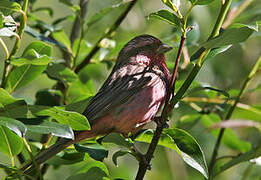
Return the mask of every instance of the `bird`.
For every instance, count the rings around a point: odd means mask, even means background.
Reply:
[[[168,46],[152,35],[144,34],[132,39],[123,47],[119,53],[114,66],[110,74],[96,95],[93,97],[83,113],[87,118],[91,126],[91,129],[86,131],[75,131],[75,139],[70,139],[62,138],[53,145],[48,148],[35,158],[36,163],[41,164],[69,146],[83,140],[102,135],[105,135],[113,132],[125,135],[132,134],[136,134],[140,129],[154,118],[165,102],[166,97],[170,84],[171,76],[166,64],[165,56],[164,54],[172,49],[172,47]],[[22,170],[31,169],[33,165],[29,164],[22,168]]]

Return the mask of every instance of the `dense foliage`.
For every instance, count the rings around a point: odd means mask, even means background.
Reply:
[[[151,1],[135,0],[78,0],[41,1],[33,0],[0,0],[0,155],[0,178],[13,179],[52,179],[56,177],[63,179],[142,179],[142,170],[146,174],[145,179],[211,179],[215,178],[236,179],[260,179],[261,151],[261,106],[260,102],[261,40],[259,29],[261,24],[261,5],[259,0],[179,0],[155,0]],[[40,166],[36,165],[35,171],[29,174],[20,169],[26,164],[34,161],[37,154],[56,142],[58,138],[74,138],[73,130],[89,130],[90,126],[86,117],[81,114],[110,72],[120,50],[124,44],[134,37],[143,33],[152,34],[174,48],[167,56],[167,66],[174,73],[176,65],[178,74],[174,74],[173,86],[175,91],[169,102],[170,111],[159,113],[162,120],[168,119],[169,129],[152,123],[135,135],[128,138],[116,133],[84,141],[68,148]],[[149,163],[153,155],[151,166],[144,166],[144,157]],[[154,154],[153,146],[158,146]],[[181,59],[179,64],[179,54]]]

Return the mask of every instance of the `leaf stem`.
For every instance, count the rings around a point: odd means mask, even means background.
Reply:
[[[261,63],[261,55],[258,60],[256,62],[249,74],[247,78],[244,82],[239,93],[236,98],[233,104],[229,109],[224,120],[226,121],[230,119],[236,107],[240,100],[243,93],[244,93],[250,82],[253,78],[257,71],[259,66]],[[215,165],[218,153],[219,148],[221,143],[221,141],[225,131],[225,128],[221,128],[220,132],[219,130],[218,138],[214,147],[213,153],[211,159],[209,167],[210,179],[213,178],[213,173],[214,175],[213,169]]]
[[[6,75],[6,71],[7,69],[6,68],[8,64],[7,62],[7,58],[8,60],[10,55],[8,49],[5,43],[2,39],[3,38],[0,38],[0,42],[3,47],[6,54],[6,58],[4,62],[3,70],[2,79],[0,87],[4,88],[4,84]]]
[[[99,44],[104,38],[109,36],[118,28],[121,23],[125,18],[129,12],[138,0],[132,0],[128,6],[125,10],[111,26],[104,34],[96,43],[94,47],[88,55],[84,58],[83,62],[82,62],[75,68],[75,72],[77,73],[89,63],[91,59],[98,51],[100,49]]]
[[[21,138],[23,139],[23,142],[25,146],[25,148],[27,151],[30,157],[33,164],[36,168],[38,176],[40,180],[43,180],[42,174],[41,173],[40,168],[36,161],[35,161],[34,157],[32,153],[32,150],[30,146],[25,138],[26,137]]]
[[[25,25],[26,27],[27,18],[26,11],[27,13],[28,4],[29,0],[24,0],[23,2],[23,6],[22,10],[18,11],[22,14],[22,17],[20,21],[20,26],[18,32],[18,36],[16,36],[16,40],[12,50],[8,57],[8,61],[9,60],[11,56],[12,56],[16,53],[19,48],[21,43],[21,39],[24,31]],[[7,61],[5,61],[3,77],[2,79],[1,86],[2,87],[4,88],[6,83],[6,78],[7,80],[10,73],[12,70],[12,68],[10,68],[9,67],[9,62]],[[9,69],[9,71],[8,72],[8,67]]]
[[[25,26],[26,26],[27,18],[26,14],[28,6],[28,4],[29,0],[24,0],[23,3],[23,7],[21,13],[22,13],[22,17],[20,21],[20,26],[18,32],[18,34],[20,38],[16,38],[16,41],[14,46],[10,54],[10,57],[15,54],[20,46],[21,42],[21,38],[23,34]]]
[[[6,55],[6,59],[8,59],[10,55],[7,47],[5,43],[2,39],[1,37],[0,39],[0,43],[3,47]]]
[[[227,28],[234,20],[239,15],[254,1],[252,0],[247,0],[245,1],[237,8],[236,9],[234,12],[232,12],[231,16],[227,18],[223,25],[223,28]]]
[[[219,35],[219,32],[221,28],[227,14],[229,8],[232,1],[233,0],[226,0],[224,4],[222,6],[218,17],[212,32],[209,38],[210,39],[214,38],[215,36]]]

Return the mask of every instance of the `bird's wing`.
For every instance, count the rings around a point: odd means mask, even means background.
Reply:
[[[123,67],[117,71],[113,71],[109,77],[103,85],[99,91],[93,98],[90,103],[85,110],[83,114],[84,114],[92,125],[96,119],[103,116],[112,110],[119,105],[124,103],[136,93],[141,90],[144,86],[150,82],[152,78],[149,74],[152,73],[145,73],[148,72],[148,67],[142,66],[137,66],[131,67],[130,66]]]

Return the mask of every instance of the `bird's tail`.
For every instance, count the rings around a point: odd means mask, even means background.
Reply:
[[[34,162],[29,163],[24,166],[19,170],[21,170],[26,174],[30,173],[35,167],[35,165],[39,165],[46,161],[57,154],[58,153],[65,149],[69,146],[80,141],[85,139],[89,139],[95,137],[99,134],[104,134],[102,133],[96,133],[102,131],[96,128],[100,128],[99,122],[98,124],[94,125],[90,131],[78,131],[74,132],[75,134],[75,138],[74,140],[70,139],[62,138],[57,141],[57,142],[41,153],[34,159]]]

